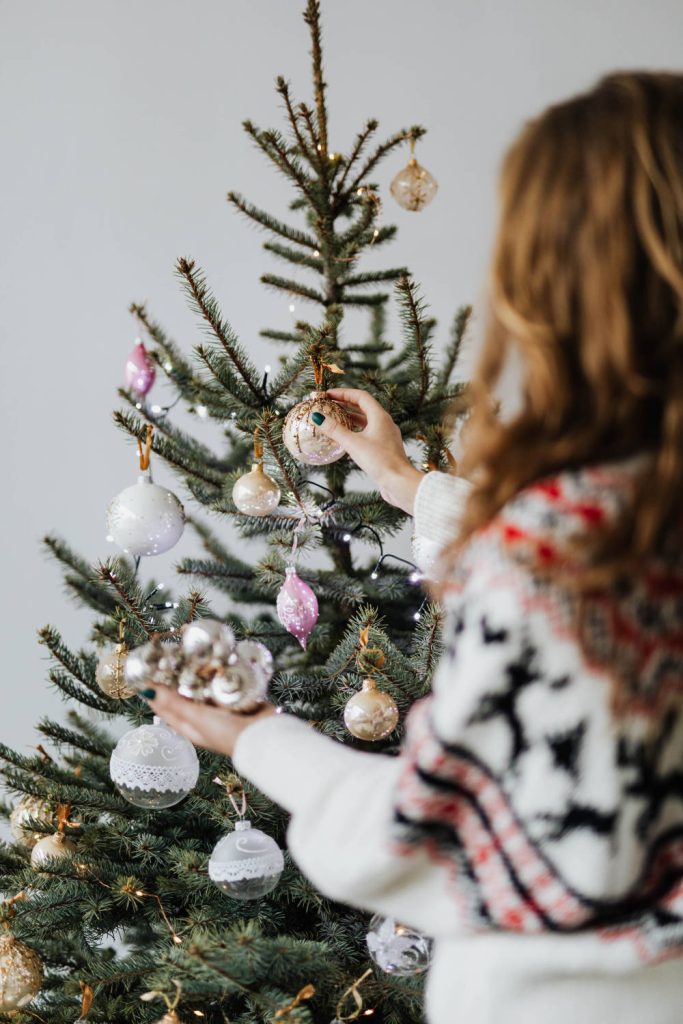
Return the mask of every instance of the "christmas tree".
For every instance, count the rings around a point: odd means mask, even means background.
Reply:
[[[372,1012],[374,1020],[396,1024],[422,1020],[421,976],[397,977],[373,967],[366,943],[369,916],[328,900],[314,889],[287,856],[279,883],[261,899],[230,899],[207,875],[207,860],[247,801],[252,824],[285,848],[286,814],[233,772],[230,760],[199,749],[199,777],[188,796],[167,807],[135,797],[135,780],[112,782],[110,720],[116,715],[134,730],[151,721],[148,705],[124,685],[125,658],[152,639],[173,652],[186,625],[219,618],[261,660],[273,653],[270,699],[341,742],[384,753],[397,749],[406,712],[427,691],[439,648],[440,611],[416,586],[414,568],[386,548],[407,517],[363,486],[348,457],[330,461],[324,438],[312,436],[308,408],[285,421],[287,413],[343,370],[343,385],[366,389],[388,409],[423,468],[449,469],[454,422],[467,410],[467,385],[453,378],[470,309],[459,310],[447,348],[437,364],[433,346],[435,325],[406,269],[361,270],[361,257],[384,248],[396,231],[382,221],[376,170],[388,155],[425,134],[419,125],[403,129],[378,144],[376,120],[367,121],[346,154],[330,151],[318,0],[309,0],[304,15],[311,33],[314,103],[296,103],[284,78],[276,81],[286,120],[285,133],[244,123],[245,132],[294,188],[290,217],[281,220],[233,192],[227,197],[235,208],[266,231],[265,250],[307,279],[265,274],[262,283],[310,304],[311,320],[262,332],[281,352],[277,372],[262,374],[225,319],[202,271],[192,259],[180,258],[176,270],[208,339],[189,357],[141,304],[130,307],[150,351],[137,347],[116,424],[140,446],[142,469],[150,456],[171,466],[200,515],[187,514],[185,533],[195,532],[204,557],[182,558],[176,569],[189,590],[176,598],[141,577],[140,558],[117,557],[92,567],[59,538],[47,537],[46,546],[64,568],[67,589],[96,616],[87,648],[72,652],[52,626],[39,632],[53,662],[48,678],[70,704],[66,723],[40,721],[41,744],[33,757],[0,747],[5,783],[16,798],[12,822],[16,841],[0,848],[5,933],[0,951],[1,1019],[19,1022],[140,1022],[203,1019],[210,1023],[321,1022]],[[345,728],[343,711],[368,677],[399,711],[399,726],[376,742],[356,738]],[[153,371],[164,374],[189,412],[220,425],[223,445],[219,454],[175,424],[172,411],[147,403]],[[320,607],[304,624],[275,616],[275,600],[293,564],[296,549],[296,584],[312,588]],[[434,182],[412,164],[395,189],[404,205],[418,210]],[[366,341],[345,339],[344,315],[351,306],[369,312]],[[173,497],[166,492],[161,544],[172,544],[183,527]],[[228,520],[237,526],[247,552],[261,551],[253,565],[225,546],[220,526]],[[403,336],[398,346],[387,339],[387,284],[395,289]]]

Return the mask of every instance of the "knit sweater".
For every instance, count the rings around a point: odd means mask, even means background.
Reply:
[[[573,589],[544,571],[561,563],[567,580],[580,568],[591,530],[617,516],[629,498],[641,459],[564,473],[525,488],[468,542],[445,589],[444,656],[435,674],[432,694],[415,705],[408,716],[405,742],[398,757],[361,753],[327,738],[289,714],[259,720],[241,734],[233,759],[238,770],[292,814],[287,846],[303,872],[328,896],[360,908],[393,916],[435,937],[435,953],[426,988],[429,1024],[534,1024],[551,1016],[553,1024],[676,1024],[683,1015],[683,547],[675,537],[665,559],[653,557],[637,576],[579,599]],[[467,488],[464,482],[433,472],[422,480],[415,504],[415,531],[423,560],[452,537]]]

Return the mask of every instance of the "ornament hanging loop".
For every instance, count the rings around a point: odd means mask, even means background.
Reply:
[[[372,968],[368,968],[342,995],[337,1005],[336,1012],[336,1020],[344,1022],[356,1020],[360,1016],[363,1006],[363,1000],[358,989],[365,979],[372,974]],[[343,1010],[345,1002],[350,996],[353,1000],[356,1008],[350,1014],[344,1014]]]
[[[254,430],[253,435],[254,462],[258,464],[262,463],[264,452],[264,448],[260,433],[260,428],[256,427]]]
[[[140,470],[144,472],[148,470],[150,465],[151,446],[152,444],[153,426],[149,423],[146,428],[145,444],[144,449],[140,438],[137,439],[137,444]]]
[[[225,788],[226,794],[235,812],[240,820],[246,816],[247,806],[246,792],[241,782],[237,776],[233,775],[224,780],[219,777],[213,778],[215,783]],[[240,806],[238,806],[235,798],[235,793],[241,796]]]

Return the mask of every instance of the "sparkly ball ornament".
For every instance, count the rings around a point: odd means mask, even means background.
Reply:
[[[393,179],[390,186],[390,192],[400,206],[409,211],[417,212],[421,210],[432,201],[438,189],[438,184],[432,175],[418,163],[414,156],[415,141],[412,137],[410,141],[411,151],[411,157],[407,165]]]
[[[236,822],[234,831],[220,839],[211,855],[208,867],[209,877],[224,893],[236,899],[246,901],[263,897],[275,888],[284,868],[284,855],[273,839],[259,829],[253,827],[248,819],[242,818]]]
[[[128,648],[123,639],[123,621],[120,625],[119,642],[113,650],[103,654],[99,661],[96,671],[96,680],[102,691],[108,696],[116,700],[129,699],[136,691],[125,683],[125,665],[128,654]]]
[[[12,837],[30,850],[44,837],[45,833],[31,831],[27,824],[30,819],[37,819],[54,824],[55,807],[40,797],[26,795],[17,803],[10,814],[9,825]]]
[[[170,807],[180,802],[195,787],[199,774],[199,763],[194,746],[155,716],[152,724],[145,724],[126,733],[118,742],[111,756],[110,765],[110,775],[119,793],[133,805],[148,809],[161,809]]]
[[[386,738],[395,728],[400,716],[395,702],[389,694],[378,690],[374,679],[368,677],[363,681],[362,689],[349,700],[344,709],[344,723],[349,732],[358,739],[368,741],[376,741]]]
[[[282,439],[288,450],[297,461],[310,465],[327,465],[341,459],[345,453],[340,445],[320,431],[311,418],[311,414],[315,412],[321,413],[326,419],[336,420],[349,429],[353,423],[343,406],[327,396],[326,392],[317,390],[307,399],[294,406],[288,413],[283,424]]]
[[[171,641],[163,641],[157,637],[128,653],[124,665],[124,677],[126,685],[135,692],[149,685],[172,685],[182,667],[182,660],[178,644]]]
[[[76,844],[65,836],[63,832],[60,831],[51,835],[47,835],[40,839],[32,849],[31,858],[31,866],[37,870],[41,870],[49,860],[72,855],[76,852],[77,848]]]
[[[11,1013],[24,1007],[38,994],[43,982],[43,965],[38,953],[6,932],[0,939],[0,1013]]]
[[[317,598],[311,587],[299,577],[294,566],[290,566],[286,568],[285,580],[278,594],[276,604],[278,618],[287,631],[297,639],[304,650],[306,649],[308,638],[317,622],[319,611]]]
[[[155,380],[156,372],[143,343],[138,338],[135,345],[128,356],[125,367],[125,386],[141,396],[145,396],[151,388]]]
[[[169,490],[153,483],[149,470],[152,428],[148,426],[146,449],[143,455],[142,444],[138,441],[141,474],[135,484],[125,489],[112,499],[107,510],[107,527],[109,536],[125,552],[135,557],[159,555],[171,549],[178,541],[182,535],[185,523],[184,509],[178,498]]]
[[[420,974],[428,968],[432,954],[432,940],[419,931],[398,922],[393,918],[375,914],[371,919],[366,939],[367,947],[373,961],[385,972],[392,975],[405,976]]]
[[[276,509],[280,502],[281,493],[278,485],[264,470],[262,463],[255,461],[249,473],[239,478],[235,483],[232,490],[232,500],[239,511],[246,515],[262,517],[270,514]]]

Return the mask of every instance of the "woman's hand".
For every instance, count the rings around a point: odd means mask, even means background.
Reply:
[[[348,429],[338,422],[314,412],[311,418],[320,432],[334,439],[349,455],[360,469],[373,478],[386,501],[412,514],[416,490],[424,474],[415,468],[407,457],[399,428],[376,399],[361,389],[338,388],[327,391],[330,397],[346,406],[355,426],[362,428],[358,431]]]
[[[166,686],[162,686],[155,690],[149,689],[140,691],[140,695],[148,700],[153,712],[162,718],[165,723],[196,745],[204,747],[217,753],[232,756],[239,735],[254,722],[276,713],[276,708],[270,704],[264,704],[263,709],[249,715],[241,715],[222,708],[200,703],[181,696]]]

